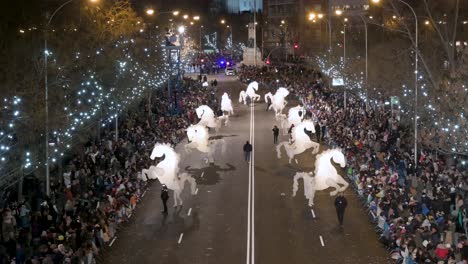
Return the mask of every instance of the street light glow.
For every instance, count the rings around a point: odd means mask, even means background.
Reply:
[[[185,27],[183,26],[179,26],[178,28],[178,32],[181,34],[183,34],[185,31]]]
[[[189,17],[186,13],[183,17],[183,19],[187,19]]]
[[[197,21],[200,20],[200,16],[195,16],[194,15],[193,20]]]
[[[381,1],[379,0],[372,0],[373,3],[379,3]]]
[[[423,23],[426,25],[429,25],[430,24],[429,20],[427,20]]]
[[[285,20],[281,20],[281,24],[285,24]]]
[[[348,18],[344,18],[344,22],[347,22],[348,20]]]
[[[320,13],[319,15],[318,13],[318,18],[321,19],[325,16],[324,15]]]
[[[310,20],[314,20],[316,16],[314,13],[310,13],[308,19]]]
[[[335,12],[335,14],[339,16],[342,15],[343,11],[339,9],[338,8]]]
[[[225,20],[223,18],[221,21],[221,24],[225,24]]]
[[[172,15],[173,14],[175,16],[177,16],[179,13],[179,11],[173,11]]]
[[[146,10],[147,15],[153,15],[154,13],[154,9],[151,8]]]

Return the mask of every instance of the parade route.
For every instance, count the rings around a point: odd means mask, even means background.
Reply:
[[[227,141],[227,150],[224,154],[216,153],[214,164],[207,164],[196,150],[188,154],[184,152],[185,139],[175,149],[181,156],[180,171],[190,173],[197,181],[196,195],[190,195],[188,183],[182,194],[184,205],[173,209],[172,191],[169,201],[169,215],[161,214],[160,185],[157,181],[151,182],[148,190],[126,226],[117,232],[117,238],[102,256],[102,263],[215,264],[263,263],[267,264],[304,263],[389,263],[388,253],[378,242],[378,237],[364,210],[350,187],[345,193],[348,202],[343,229],[339,228],[334,205],[334,197],[330,197],[329,190],[316,192],[315,207],[309,208],[303,194],[302,179],[296,197],[292,197],[293,177],[296,172],[313,170],[315,156],[309,151],[296,157],[299,164],[289,164],[283,152],[283,157],[278,160],[273,142],[272,128],[275,123],[274,113],[266,110],[266,105],[263,101],[264,90],[259,90],[262,100],[250,107],[238,103],[239,91],[246,87],[233,77],[218,75],[218,98],[224,92],[228,92],[233,100],[235,115],[230,119],[231,127],[222,127],[217,136]],[[242,147],[248,139],[253,144],[252,163],[247,163],[244,159]],[[288,107],[297,105],[290,94]],[[287,141],[287,137],[280,134],[279,142]]]

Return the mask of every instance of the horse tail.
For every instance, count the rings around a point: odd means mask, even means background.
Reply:
[[[243,90],[242,90],[239,95],[239,103],[240,103],[244,100],[246,92]]]
[[[281,157],[281,147],[285,145],[287,143],[285,142],[281,142],[280,145],[279,143],[277,147],[276,145],[276,150],[278,159],[282,158]]]
[[[269,93],[265,94],[264,99],[266,104],[268,102],[268,98],[270,98],[271,101],[271,97],[272,95],[270,91]]]
[[[298,190],[298,179],[301,178],[304,180],[303,176],[298,173],[296,173],[293,179],[293,195],[292,195],[294,198]]]

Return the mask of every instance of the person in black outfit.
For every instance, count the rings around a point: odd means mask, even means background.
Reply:
[[[244,154],[245,160],[246,162],[250,162],[250,156],[252,149],[253,149],[251,143],[250,145],[249,141],[246,141],[245,145],[243,147]]]
[[[342,228],[343,224],[345,210],[347,206],[347,200],[344,196],[343,193],[340,193],[335,200],[335,205],[339,223]]]
[[[321,137],[321,130],[318,119],[317,122],[315,125],[315,130],[316,134],[317,142],[320,143]]]
[[[169,199],[169,195],[167,186],[163,184],[162,187],[161,195],[161,199],[163,203],[164,211],[163,209],[162,213],[166,214],[168,213],[167,204],[167,200]]]
[[[267,104],[266,111],[268,111],[270,106],[271,106],[272,103],[270,97],[267,97]]]
[[[272,130],[273,132],[274,140],[274,144],[277,144],[278,143],[279,129],[276,125],[275,125]]]

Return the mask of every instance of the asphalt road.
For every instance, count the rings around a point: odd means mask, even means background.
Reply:
[[[387,252],[379,245],[374,229],[350,188],[345,192],[348,202],[343,229],[339,228],[332,197],[325,191],[317,192],[312,213],[303,194],[303,186],[300,180],[298,195],[292,198],[292,178],[296,171],[312,171],[315,158],[309,151],[298,156],[299,164],[289,165],[284,153],[282,159],[277,159],[271,128],[275,124],[274,113],[265,111],[266,105],[262,102],[252,107],[253,117],[250,107],[237,104],[238,94],[243,85],[233,78],[217,76],[219,83],[219,93],[229,92],[233,101],[235,114],[231,119],[231,126],[222,128],[216,136],[222,136],[228,144],[227,152],[216,155],[214,164],[206,164],[197,151],[188,154],[183,151],[184,140],[175,150],[181,154],[181,171],[187,171],[195,177],[198,185],[198,192],[193,197],[189,192],[188,182],[182,196],[185,205],[175,209],[171,207],[168,216],[161,215],[160,186],[158,182],[153,182],[127,225],[118,232],[116,240],[100,257],[102,263],[218,264],[261,263],[269,264],[334,263],[390,263]],[[244,161],[242,147],[250,137],[254,137],[254,160],[249,174],[250,164]],[[252,117],[256,121],[253,132],[251,122]],[[280,142],[288,139],[280,135]],[[253,207],[249,215],[249,204]],[[296,103],[289,99],[292,106]],[[266,92],[258,91],[262,96]],[[249,190],[249,181],[253,187]]]

